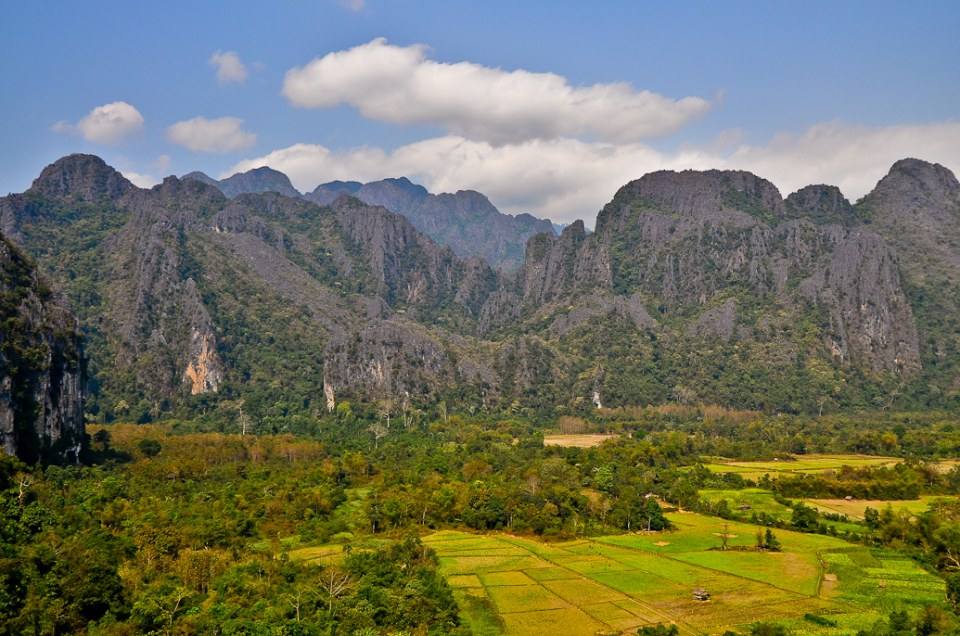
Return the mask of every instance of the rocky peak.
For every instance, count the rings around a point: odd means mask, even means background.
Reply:
[[[952,172],[942,165],[916,159],[908,158],[896,162],[885,177],[883,177],[873,191],[864,200],[893,199],[905,207],[927,204],[936,205],[956,203],[960,198],[960,183]]]
[[[784,217],[784,203],[778,189],[770,182],[749,172],[712,170],[706,171],[685,170],[680,172],[672,171],[661,171],[650,173],[622,187],[597,217],[597,232],[601,234],[609,230],[616,231],[632,210],[637,208],[708,220],[750,222],[745,214],[770,224]]]
[[[855,209],[836,186],[828,185],[809,185],[788,196],[785,202],[787,216],[791,218],[808,218],[819,224],[832,223],[851,225],[857,221]]]
[[[217,188],[195,179],[179,179],[174,176],[168,176],[159,184],[148,190],[137,190],[126,199],[125,204],[128,209],[140,216],[142,222],[149,219],[155,220],[165,219],[178,225],[187,225],[217,212],[226,202],[224,194]]]
[[[319,205],[328,206],[342,194],[355,195],[364,184],[356,181],[342,181],[336,180],[318,185],[312,192],[306,195],[307,199]]]
[[[71,198],[86,202],[94,202],[104,198],[115,199],[134,189],[134,185],[100,158],[94,155],[74,154],[62,158],[47,166],[33,183],[29,192],[38,193],[51,198]]]
[[[193,180],[201,182],[211,186],[219,188],[219,182],[201,171],[193,171],[182,176],[180,180]]]
[[[288,177],[283,173],[268,167],[262,166],[243,173],[238,173],[219,182],[218,187],[226,196],[231,198],[246,193],[276,192],[291,197],[300,197],[301,195],[293,186]]]
[[[428,191],[423,186],[413,183],[405,177],[391,178],[365,184],[357,192],[357,197],[370,205],[380,205],[400,214],[406,214],[419,205],[421,201],[429,195]]]

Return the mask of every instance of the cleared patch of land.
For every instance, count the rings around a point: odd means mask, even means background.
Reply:
[[[894,552],[870,550],[832,537],[776,530],[784,551],[771,553],[753,551],[757,527],[692,513],[671,513],[675,531],[612,536],[550,544],[505,534],[478,535],[452,531],[436,532],[423,540],[434,549],[472,628],[479,633],[523,636],[548,633],[591,636],[599,631],[632,631],[644,624],[676,623],[683,634],[718,633],[761,620],[788,622],[804,633],[844,633],[868,626],[899,602],[910,608],[943,596],[943,582]],[[805,613],[828,614],[838,627],[821,627],[802,620]],[[708,602],[694,600],[691,592],[701,586],[712,594]],[[728,551],[720,551],[721,533],[730,534]]]
[[[704,465],[707,469],[717,473],[736,473],[747,479],[756,481],[765,475],[775,478],[786,475],[813,474],[835,471],[845,466],[857,468],[885,466],[892,466],[904,461],[899,458],[881,456],[812,454],[797,456],[791,459],[752,461],[739,461],[716,458]]]
[[[880,511],[890,506],[894,511],[905,510],[912,514],[920,514],[927,511],[929,507],[944,503],[956,501],[956,496],[938,496],[922,496],[915,500],[868,500],[854,499],[850,500],[842,499],[810,499],[805,502],[825,512],[844,514],[853,519],[862,520],[867,507]]]
[[[552,434],[550,435],[544,435],[544,446],[559,446],[566,447],[587,448],[597,446],[605,441],[619,437],[619,435],[613,434]]]

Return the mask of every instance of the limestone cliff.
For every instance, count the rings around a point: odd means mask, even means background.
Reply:
[[[0,446],[4,451],[29,463],[40,461],[61,461],[74,462],[78,460],[84,436],[83,415],[83,354],[76,320],[37,274],[32,262],[0,234],[0,343]]]

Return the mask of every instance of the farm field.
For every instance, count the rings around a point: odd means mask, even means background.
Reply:
[[[544,436],[544,446],[559,446],[564,447],[587,448],[597,446],[605,441],[619,437],[617,434],[549,434]]]
[[[933,495],[935,496],[922,496],[915,500],[880,500],[810,499],[805,502],[825,512],[845,514],[852,519],[861,520],[867,507],[880,511],[889,506],[895,511],[905,510],[913,514],[919,514],[927,511],[930,506],[934,506],[939,503],[956,501],[956,496]]]
[[[796,459],[753,461],[734,461],[716,458],[703,466],[715,473],[736,473],[747,479],[756,481],[765,475],[775,478],[786,475],[822,473],[837,470],[845,466],[860,468],[864,467],[891,466],[901,462],[901,458],[861,455],[801,455]]]
[[[697,492],[703,499],[714,504],[725,498],[734,512],[742,513],[748,516],[752,513],[764,513],[775,519],[789,520],[792,514],[792,509],[776,501],[771,491],[758,488],[747,488],[743,489],[702,489]],[[740,510],[748,505],[749,509]]]
[[[793,633],[841,634],[871,625],[884,612],[896,607],[915,608],[943,597],[943,582],[896,553],[870,550],[832,537],[777,530],[784,551],[777,553],[753,552],[757,527],[692,513],[668,514],[677,530],[661,533],[619,535],[551,544],[505,534],[482,535],[442,530],[423,539],[438,553],[442,568],[474,633],[524,636],[551,633],[571,635],[631,631],[644,624],[676,623],[683,634],[719,633],[760,620],[790,623]],[[802,619],[805,613],[828,615],[837,626],[827,628]],[[692,590],[703,586],[712,596],[708,602],[693,600]],[[720,551],[720,535],[726,531],[730,550]]]
[[[765,514],[771,518],[786,522],[791,521],[793,509],[777,501],[771,491],[758,488],[746,488],[744,489],[702,489],[697,493],[706,501],[715,504],[724,499],[728,502],[732,513],[743,518],[748,518],[754,513]],[[846,514],[848,510],[856,510],[855,501],[817,499],[819,500],[802,500],[806,504],[812,506],[822,513],[839,513]],[[888,503],[896,505],[900,503],[908,504],[915,513],[927,510],[925,500],[950,499],[942,497],[929,497],[914,501],[882,501],[866,502],[876,509],[878,505],[882,508]],[[864,529],[854,522],[824,520],[825,523],[839,531],[860,532]],[[862,518],[862,508],[860,517],[848,513],[848,517],[855,521]]]

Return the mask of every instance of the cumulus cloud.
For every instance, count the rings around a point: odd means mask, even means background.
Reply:
[[[55,132],[70,134],[78,134],[88,141],[101,144],[113,145],[118,143],[131,135],[140,131],[143,127],[144,119],[140,112],[128,102],[118,101],[96,107],[82,119],[75,124],[64,121],[57,122],[50,128]]]
[[[402,146],[390,151],[368,146],[336,152],[318,144],[297,144],[236,164],[222,176],[266,165],[286,173],[299,189],[309,191],[319,183],[335,179],[367,181],[404,175],[420,182],[433,192],[474,189],[484,193],[504,212],[526,211],[564,223],[580,218],[591,225],[598,210],[609,200],[620,186],[651,171],[666,169],[747,169],[774,182],[784,195],[813,182],[839,185],[847,197],[856,199],[869,191],[897,159],[913,156],[943,164],[956,171],[960,168],[960,122],[868,128],[834,123],[817,125],[801,133],[778,135],[764,145],[713,144],[664,152],[640,143],[616,144],[568,139],[534,140],[500,146],[448,135]]]
[[[170,141],[194,151],[203,152],[231,152],[248,148],[256,143],[256,135],[242,129],[243,120],[235,117],[224,117],[213,119],[208,119],[204,117],[196,117],[191,119],[175,123],[167,128],[167,136]]]
[[[211,56],[207,62],[216,69],[219,84],[242,83],[246,81],[247,77],[247,69],[236,52],[230,51],[224,52],[217,49]]]
[[[440,126],[452,135],[499,144],[567,137],[627,142],[669,134],[708,111],[711,103],[701,97],[686,97],[676,100],[648,91],[637,91],[624,82],[575,87],[560,75],[519,70],[507,71],[468,62],[446,63],[427,59],[425,45],[395,46],[380,38],[350,49],[330,53],[286,73],[282,92],[293,105],[306,108],[330,108],[344,103],[355,107],[368,119],[397,124],[427,124]]]
[[[155,177],[150,175],[128,170],[124,170],[120,173],[136,186],[140,188],[149,189],[161,181]]]
[[[907,157],[914,157],[942,164],[955,171],[960,171],[960,122],[948,122],[919,125],[899,125],[872,127],[831,122],[816,125],[799,134],[786,133],[775,136],[768,144],[761,146],[742,145],[726,158],[724,165],[753,171],[772,180],[785,195],[809,184],[826,183],[838,186],[849,199],[854,200],[869,192],[895,161]]]

